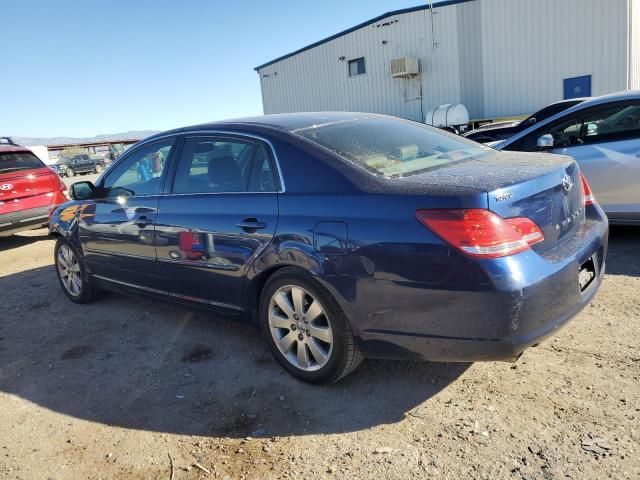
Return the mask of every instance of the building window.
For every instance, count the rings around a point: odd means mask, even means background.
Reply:
[[[365,65],[365,61],[364,56],[356,59],[350,60],[348,63],[349,72],[349,76],[354,76],[361,75],[366,73]]]

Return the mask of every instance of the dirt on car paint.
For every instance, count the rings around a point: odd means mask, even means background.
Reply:
[[[60,291],[52,264],[53,241],[42,230],[0,239],[0,478],[26,479],[171,478],[178,479],[363,478],[380,479],[465,478],[588,479],[640,477],[640,228],[613,228],[606,277],[596,299],[562,331],[538,347],[527,350],[518,363],[447,364],[367,361],[354,373],[335,386],[308,386],[289,377],[272,359],[258,332],[246,326],[150,299],[108,294],[92,305],[73,305]]]

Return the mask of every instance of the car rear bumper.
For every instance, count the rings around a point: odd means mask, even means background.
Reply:
[[[543,255],[530,251],[504,258],[478,261],[466,260],[461,266],[464,275],[477,280],[477,288],[471,289],[445,283],[436,286],[400,281],[362,279],[353,287],[355,303],[347,302],[343,306],[359,339],[361,350],[367,357],[456,362],[505,360],[513,361],[527,348],[537,344],[556,332],[589,303],[598,290],[604,274],[608,232],[606,217],[599,207],[591,207],[585,223],[570,241]],[[578,282],[579,267],[592,258],[596,276],[582,292]]]
[[[51,206],[43,206],[45,207],[40,207],[13,212],[4,214],[0,214],[0,236],[6,236],[21,231],[35,228],[46,225],[48,221],[48,216]]]

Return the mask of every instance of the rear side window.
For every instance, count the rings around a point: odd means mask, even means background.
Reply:
[[[297,134],[334,152],[344,158],[376,175],[384,177],[402,177],[437,168],[453,162],[463,161],[489,152],[491,149],[470,140],[430,127],[418,123],[383,117],[371,117],[343,120],[321,125],[293,130]]]
[[[186,139],[178,163],[173,189],[173,193],[179,194],[192,193],[223,193],[246,192],[264,192],[276,190],[271,163],[266,148],[260,143],[250,141],[212,137],[192,137]]]
[[[640,105],[626,105],[597,111],[585,116],[582,121],[581,133],[581,137],[584,143],[594,143],[640,137]]]
[[[33,153],[27,152],[7,152],[5,153],[0,153],[0,173],[6,173],[14,171],[28,170],[33,169],[44,168],[45,166]]]

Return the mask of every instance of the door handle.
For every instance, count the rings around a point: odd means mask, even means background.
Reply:
[[[134,222],[139,228],[143,228],[147,226],[152,224],[153,222],[152,220],[145,216],[141,216]]]
[[[236,223],[236,226],[243,229],[248,231],[266,228],[267,224],[264,222],[259,221],[255,218],[251,217],[252,218],[245,218],[243,221]]]

